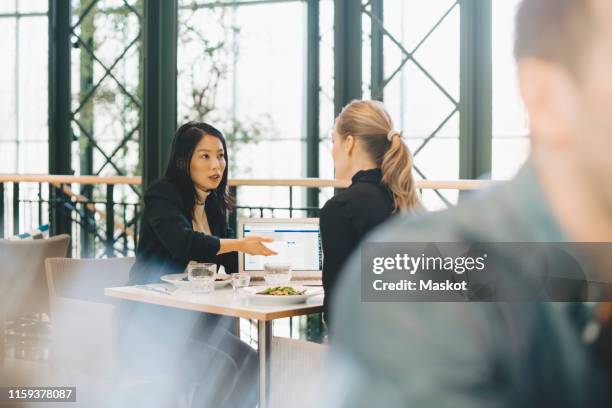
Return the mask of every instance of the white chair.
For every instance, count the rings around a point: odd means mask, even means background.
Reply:
[[[328,349],[328,345],[293,339],[278,337],[274,337],[271,346],[271,352],[270,407],[287,407],[296,408],[317,406],[321,392],[322,371]]]
[[[43,316],[49,314],[49,302],[47,282],[45,278],[44,260],[49,257],[67,257],[71,237],[67,235],[59,235],[47,239],[27,240],[10,240],[0,239],[0,366],[4,364],[5,350],[5,322],[10,322],[7,333],[14,332],[13,339],[24,337],[32,341],[42,348],[46,335],[47,324]],[[21,325],[32,328],[27,331],[21,331]]]
[[[155,392],[159,382],[168,382],[169,378],[162,376],[152,376],[148,378],[120,378],[117,356],[117,332],[120,300],[105,296],[104,289],[108,287],[124,286],[128,280],[130,270],[136,258],[127,258],[103,259],[48,259],[45,264],[49,288],[51,312],[53,317],[52,344],[52,362],[58,383],[76,385],[79,391],[78,406],[89,408],[94,407],[126,407],[135,408],[157,406],[183,407],[187,402],[187,395],[176,395],[166,396],[172,401],[157,401]]]
[[[45,276],[44,262],[47,257],[66,257],[71,237],[67,235],[59,235],[47,239],[27,240],[0,240],[0,288],[5,289],[1,292],[4,309],[9,316],[48,313],[48,291]]]
[[[53,370],[61,380],[80,385],[79,400],[86,406],[91,406],[91,399],[103,406],[105,399],[115,387],[117,365],[115,340],[118,311],[118,300],[104,295],[104,288],[125,285],[136,258],[84,259],[48,258],[45,263],[49,291],[51,315],[53,324],[51,358]],[[86,397],[88,401],[84,401],[82,397]]]

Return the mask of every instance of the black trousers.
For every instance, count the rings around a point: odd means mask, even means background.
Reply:
[[[124,302],[121,306],[117,341],[121,384],[121,391],[117,401],[123,401],[131,407],[145,406],[150,407],[175,406],[177,400],[189,401],[191,407],[255,407],[257,403],[258,377],[258,360],[256,352],[232,333],[233,319],[224,317],[132,302]]]

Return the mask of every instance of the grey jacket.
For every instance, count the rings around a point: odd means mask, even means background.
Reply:
[[[610,406],[609,380],[590,346],[581,340],[589,312],[582,303],[517,302],[513,303],[361,303],[359,250],[344,268],[333,308],[336,319],[332,332],[329,374],[333,380],[324,397],[327,406],[342,407],[556,407],[585,407]],[[472,195],[454,209],[412,217],[397,217],[366,238],[366,242],[562,242],[568,240],[553,218],[531,167],[527,164],[514,180]]]

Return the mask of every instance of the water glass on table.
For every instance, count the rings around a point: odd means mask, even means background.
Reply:
[[[215,289],[215,278],[217,267],[215,263],[193,263],[188,265],[188,280],[192,283],[193,287],[192,292],[195,294],[211,293]]]
[[[234,291],[235,293],[238,288],[247,287],[248,287],[250,283],[250,274],[246,273],[235,273],[231,274],[231,283]]]
[[[292,274],[292,266],[287,263],[264,263],[264,278],[266,285],[271,286],[284,286],[289,284],[291,280]]]

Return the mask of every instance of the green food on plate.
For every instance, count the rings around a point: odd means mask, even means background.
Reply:
[[[295,288],[288,286],[279,286],[277,287],[271,287],[264,290],[265,291],[258,292],[258,294],[267,295],[279,296],[296,295],[301,295],[305,293],[305,290],[296,290]]]

